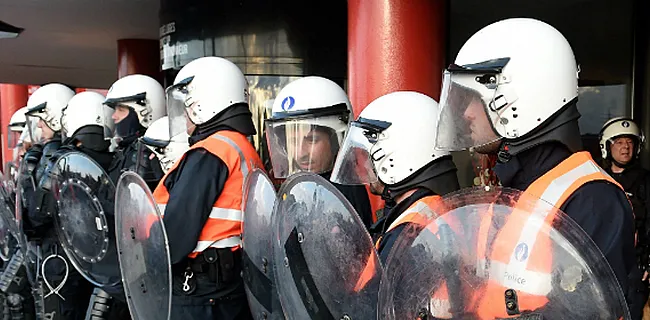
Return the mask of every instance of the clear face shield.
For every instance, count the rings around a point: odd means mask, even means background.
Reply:
[[[335,183],[346,185],[369,185],[379,180],[374,167],[373,160],[377,161],[381,160],[381,155],[374,153],[374,145],[381,139],[382,131],[389,127],[390,123],[381,121],[359,118],[359,120],[352,122],[344,141],[335,163],[330,180]]]
[[[347,109],[345,109],[346,115],[338,114],[320,115],[309,118],[286,118],[270,119],[266,120],[266,134],[274,175],[277,179],[282,179],[299,172],[309,172],[317,174],[329,172],[332,170],[336,156],[339,151],[347,121],[341,117],[347,117]]]
[[[42,142],[43,136],[43,131],[38,124],[43,120],[37,115],[26,114],[26,125],[24,129],[26,133],[26,137],[28,137],[28,140],[33,144],[37,144]]]
[[[191,134],[190,128],[192,131],[195,125],[191,121],[187,115],[187,110],[196,102],[192,100],[188,87],[193,79],[193,77],[189,77],[171,86],[166,89],[166,104],[169,123],[169,136],[174,137],[184,132]]]
[[[24,128],[26,125],[26,123],[13,123],[8,126],[8,132],[7,130],[8,136],[7,135],[8,142],[8,149],[12,149],[16,147],[20,141],[20,137]]]
[[[499,94],[499,86],[501,79],[506,79],[501,74],[501,70],[510,59],[502,58],[474,65],[460,66],[452,65],[444,72],[437,132],[436,149],[447,151],[458,151],[472,149],[478,152],[494,149],[502,138],[497,132],[504,132],[501,127],[507,124],[507,119],[501,119],[502,98]]]

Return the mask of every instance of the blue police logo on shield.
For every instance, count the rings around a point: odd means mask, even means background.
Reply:
[[[295,98],[291,97],[293,96],[289,96],[285,98],[284,98],[281,105],[282,110],[287,111],[291,110],[294,107],[295,103]]]
[[[526,243],[519,243],[515,249],[515,257],[518,261],[522,262],[526,260],[528,257],[528,251],[529,249]]]

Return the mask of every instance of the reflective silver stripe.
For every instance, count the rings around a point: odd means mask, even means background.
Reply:
[[[202,252],[208,248],[212,247],[213,248],[229,248],[239,246],[241,246],[242,243],[240,235],[216,241],[198,241],[197,245],[193,251],[194,252]]]
[[[547,188],[542,194],[540,198],[554,206],[556,206],[557,202],[566,191],[574,182],[580,178],[600,171],[600,167],[591,161],[587,161],[552,181]]]
[[[209,217],[213,219],[220,219],[234,221],[243,222],[242,214],[242,210],[219,208],[213,207],[212,209]]]
[[[247,163],[246,158],[243,152],[240,148],[234,141],[227,137],[217,134],[216,134],[212,136],[212,137],[218,140],[220,140],[228,144],[232,147],[238,152],[240,159],[240,167],[243,177],[244,181],[245,181],[248,175],[250,170]]]
[[[157,205],[159,212],[161,215],[162,217],[165,214],[166,204],[157,204]]]
[[[429,302],[429,311],[434,317],[439,318],[451,318],[454,316],[450,313],[451,307],[448,297],[444,297],[444,299],[433,297]]]
[[[405,211],[391,224],[387,230],[391,230],[396,227],[403,222],[402,220],[408,215],[412,213],[419,213],[428,217],[429,218],[433,218],[434,214],[430,207],[423,202],[418,200],[415,205]]]
[[[242,212],[241,210],[213,207],[210,213],[209,217],[215,219],[220,219],[234,221],[243,222]],[[161,214],[164,215],[166,207],[166,204],[157,204],[158,208]]]
[[[490,279],[505,287],[510,288],[533,295],[543,296],[548,294],[552,288],[552,277],[550,273],[537,272],[525,269],[521,269],[517,266],[511,264],[507,264],[494,260],[490,260],[489,265],[489,270],[485,269],[486,263],[483,259],[479,264],[478,268],[479,274],[487,274]]]

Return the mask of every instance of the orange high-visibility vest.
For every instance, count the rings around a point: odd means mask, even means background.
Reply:
[[[387,233],[391,231],[402,224],[413,223],[421,225],[425,225],[428,219],[435,217],[433,209],[437,207],[441,204],[441,197],[438,195],[434,195],[430,196],[427,196],[418,200],[409,207],[408,209],[401,213],[399,217],[394,221],[391,224],[387,229],[385,233]],[[379,247],[382,237],[380,237],[375,244],[376,249],[379,250]]]
[[[206,222],[197,240],[197,245],[189,256],[192,259],[209,247],[217,248],[239,248],[241,244],[242,224],[243,219],[242,208],[242,203],[244,184],[248,173],[255,168],[263,168],[263,165],[256,151],[244,135],[233,131],[219,131],[209,137],[195,144],[178,160],[167,174],[161,180],[153,195],[159,207],[161,214],[165,214],[165,209],[169,199],[169,193],[164,183],[168,175],[175,170],[187,153],[194,149],[203,148],[223,161],[228,168],[229,174],[221,193],[212,206],[209,218]],[[168,214],[197,214],[193,212],[174,212]],[[202,190],[186,190],[186,192],[202,192]],[[202,172],[196,172],[197,176]]]
[[[530,211],[536,200],[541,199],[559,209],[573,193],[585,184],[594,181],[607,181],[623,189],[620,185],[595,163],[588,152],[577,152],[565,160],[532,183],[520,197],[513,211],[507,218],[491,244],[487,243],[493,214],[492,210],[482,218],[477,246],[477,257],[487,257],[487,261],[477,261],[478,271],[488,273],[490,279],[483,290],[477,296],[477,312],[480,319],[493,319],[497,317],[508,317],[505,305],[504,292],[508,289],[516,290],[521,311],[538,309],[548,303],[547,296],[552,289],[552,279],[553,245],[548,233],[557,214],[553,211],[545,212],[545,216]]]
[[[435,234],[440,223],[447,223],[443,220],[435,220],[436,223],[427,224],[431,219],[435,219],[438,213],[434,210],[440,207],[442,203],[440,195],[434,195],[422,198],[415,202],[406,210],[387,228],[386,233],[391,231],[401,225],[409,223],[416,224],[422,226],[426,226]],[[450,312],[450,303],[446,285],[442,282],[439,287],[432,293],[429,305],[429,311],[434,317],[443,318],[449,318],[452,316]],[[379,238],[375,245],[378,251],[381,238]]]

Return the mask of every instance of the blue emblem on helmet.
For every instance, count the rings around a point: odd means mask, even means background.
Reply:
[[[291,110],[294,107],[295,103],[295,99],[291,96],[287,96],[289,97],[284,98],[281,105],[282,110],[287,111]]]

